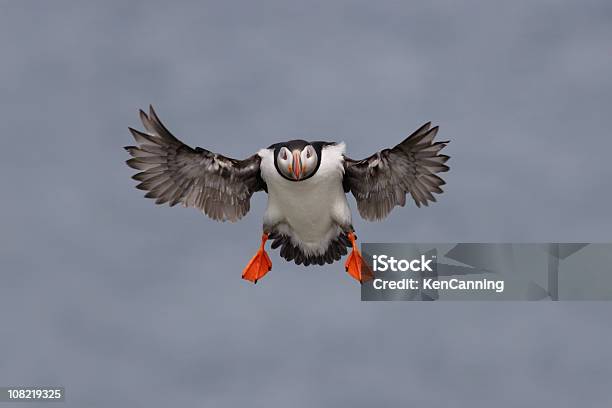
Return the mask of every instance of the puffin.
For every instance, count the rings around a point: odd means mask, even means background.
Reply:
[[[359,215],[367,221],[381,221],[397,206],[404,207],[408,194],[419,208],[437,200],[433,194],[441,194],[445,181],[437,174],[450,170],[446,163],[450,156],[439,153],[450,141],[436,141],[438,126],[432,127],[430,122],[424,124],[395,147],[383,149],[359,161],[345,155],[345,142],[293,140],[273,144],[242,160],[227,157],[200,147],[192,148],[173,135],[161,122],[151,105],[148,114],[140,109],[140,116],[145,132],[129,127],[136,144],[124,147],[132,157],[125,163],[139,172],[131,177],[140,183],[135,188],[146,191],[145,197],[155,200],[156,204],[180,205],[197,209],[214,220],[236,222],[249,212],[251,195],[261,191],[267,193],[267,206],[263,218],[261,242],[257,251],[244,268],[241,278],[256,283],[272,269],[272,262],[264,247],[269,239],[272,249],[280,248],[280,257],[303,266],[332,264],[350,252],[344,266],[350,276],[362,283],[373,276],[357,245],[347,194],[352,193],[356,201]]]

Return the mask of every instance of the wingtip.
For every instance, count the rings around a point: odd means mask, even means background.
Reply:
[[[144,110],[140,109],[139,112],[139,116],[141,121],[146,128],[146,124],[149,120],[147,113]]]

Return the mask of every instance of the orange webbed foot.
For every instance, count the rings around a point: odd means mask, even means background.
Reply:
[[[272,267],[272,263],[269,257],[264,248],[266,242],[268,238],[268,234],[263,232],[261,246],[257,252],[249,262],[243,271],[242,278],[249,281],[255,283],[264,276],[270,271]]]
[[[363,258],[357,246],[355,236],[353,232],[349,232],[348,237],[352,245],[352,250],[347,259],[345,263],[345,268],[349,275],[361,283],[370,279],[373,278],[373,274],[369,267]]]

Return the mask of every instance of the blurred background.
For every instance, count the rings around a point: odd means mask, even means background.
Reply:
[[[2,194],[0,220],[0,385],[65,385],[67,407],[207,406],[220,407],[405,406],[607,406],[612,368],[610,303],[361,303],[357,284],[344,272],[343,263],[307,268],[287,263],[272,251],[273,270],[256,287],[240,279],[242,269],[258,247],[266,194],[255,194],[248,217],[235,224],[213,222],[192,209],[158,207],[135,188],[122,146],[133,143],[126,127],[140,127],[137,112],[151,103],[170,130],[186,143],[241,159],[272,143],[295,138],[346,141],[350,158],[362,158],[397,143],[427,120],[441,126],[440,138],[452,140],[444,152],[452,156],[444,195],[430,208],[398,207],[384,223],[369,223],[355,216],[355,225],[361,242],[611,242],[610,177],[612,78],[612,4],[608,1],[326,1],[128,2],[10,1],[0,2],[0,183]]]

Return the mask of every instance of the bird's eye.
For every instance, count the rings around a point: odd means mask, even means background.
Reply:
[[[312,145],[308,145],[302,150],[301,155],[301,165],[303,173],[303,177],[307,177],[313,174],[316,169],[317,165],[317,153]]]
[[[305,159],[309,159],[313,158],[316,154],[316,153],[313,146],[311,145],[309,145],[305,147],[304,152],[304,157]]]
[[[280,152],[279,154],[279,158],[284,161],[288,160],[289,154],[288,149],[287,149],[283,147]]]

